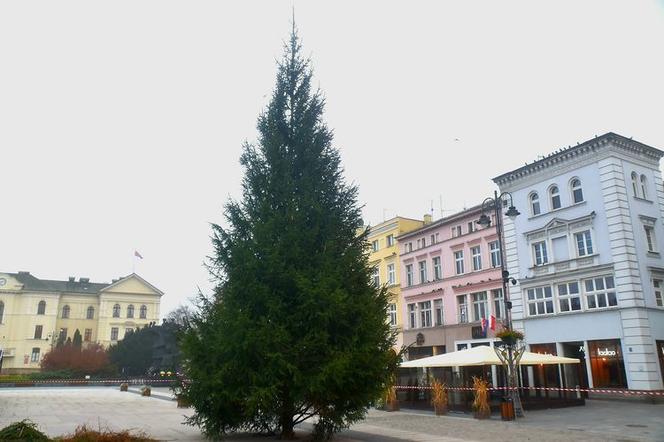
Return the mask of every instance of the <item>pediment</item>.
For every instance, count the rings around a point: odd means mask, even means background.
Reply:
[[[596,214],[595,214],[594,210],[587,215],[572,219],[566,219],[557,217],[552,219],[543,226],[539,228],[523,233],[530,240],[532,240],[546,237],[554,234],[566,232],[570,229],[574,229],[591,225]]]
[[[111,284],[100,291],[100,293],[115,293],[130,294],[153,295],[163,295],[163,292],[136,274],[131,274]]]
[[[23,284],[11,275],[4,273],[0,273],[0,291],[4,290],[9,291],[17,291],[23,289]]]

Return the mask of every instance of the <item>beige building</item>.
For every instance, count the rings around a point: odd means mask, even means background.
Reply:
[[[425,215],[425,221],[416,220],[402,217],[396,217],[371,227],[367,239],[371,247],[369,261],[374,270],[373,280],[377,286],[386,285],[390,296],[390,301],[388,315],[388,321],[399,333],[394,347],[399,351],[403,343],[403,323],[401,297],[399,251],[396,240],[398,236],[421,227],[427,222],[431,222],[431,215]]]
[[[60,335],[63,339],[72,338],[78,329],[85,343],[95,342],[107,346],[122,339],[126,332],[159,320],[160,299],[163,293],[135,273],[108,283],[95,283],[86,278],[76,279],[72,277],[65,281],[39,279],[28,272],[0,273],[0,329],[1,373],[11,373],[39,370],[41,358],[55,345]]]

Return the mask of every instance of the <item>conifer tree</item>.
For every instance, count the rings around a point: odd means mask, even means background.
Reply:
[[[76,329],[74,334],[73,341],[73,346],[76,348],[81,349],[82,345],[82,336],[79,330],[80,329]]]
[[[357,200],[357,188],[345,181],[338,151],[332,146],[332,132],[323,121],[324,99],[319,90],[313,90],[310,61],[302,56],[298,37],[294,27],[278,67],[276,86],[268,106],[257,119],[258,143],[244,145],[240,161],[245,170],[242,198],[225,205],[226,228],[213,224],[214,253],[209,266],[218,283],[213,300],[203,301],[182,342],[187,377],[193,381],[184,391],[197,411],[188,422],[200,426],[212,438],[231,431],[254,431],[278,434],[286,439],[294,437],[294,426],[310,417],[316,417],[315,436],[325,438],[365,416],[368,405],[380,395],[397,362],[391,347],[395,338],[386,320],[387,294],[371,284],[366,237]]]

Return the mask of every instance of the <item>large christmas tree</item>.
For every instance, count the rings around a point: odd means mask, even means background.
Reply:
[[[338,152],[332,145],[333,134],[323,121],[324,100],[319,90],[312,90],[310,61],[302,56],[298,37],[294,28],[278,67],[276,86],[269,105],[258,119],[258,143],[245,145],[240,161],[245,169],[242,200],[226,204],[227,227],[213,226],[214,253],[210,266],[218,282],[214,300],[204,304],[183,344],[187,375],[193,381],[186,392],[197,413],[189,420],[213,437],[232,431],[276,432],[283,438],[293,438],[294,425],[313,417],[316,436],[327,437],[363,417],[370,402],[379,396],[396,364],[392,347],[394,336],[386,321],[387,298],[385,291],[372,286],[366,245],[366,231],[360,234],[362,222],[356,187],[345,182]]]

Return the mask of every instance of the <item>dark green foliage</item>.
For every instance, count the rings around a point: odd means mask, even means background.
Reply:
[[[122,340],[108,349],[109,358],[112,364],[117,367],[121,375],[130,376],[142,376],[162,370],[176,370],[178,362],[179,353],[176,343],[177,326],[166,322],[161,326],[146,326],[126,335]]]
[[[0,430],[0,441],[7,441],[11,440],[24,441],[48,441],[50,440],[47,435],[39,431],[34,423],[26,419],[22,421],[13,423]]]
[[[183,341],[186,374],[193,382],[183,392],[197,412],[188,422],[202,427],[209,437],[240,430],[282,434],[282,438],[293,437],[293,426],[310,416],[318,417],[314,436],[325,438],[363,417],[369,404],[380,395],[397,363],[391,348],[394,338],[386,321],[387,298],[385,291],[376,289],[371,283],[365,231],[358,236],[362,226],[356,188],[344,181],[338,151],[332,147],[332,133],[322,121],[324,101],[319,91],[312,91],[310,62],[301,57],[297,34],[293,33],[278,68],[276,87],[270,103],[258,120],[258,145],[245,144],[241,162],[245,169],[242,201],[227,203],[225,214],[229,227],[212,226],[215,252],[209,265],[218,282],[213,301],[203,300]]]
[[[73,340],[72,342],[73,346],[80,349],[82,346],[82,337],[80,332],[77,328],[74,334]]]

